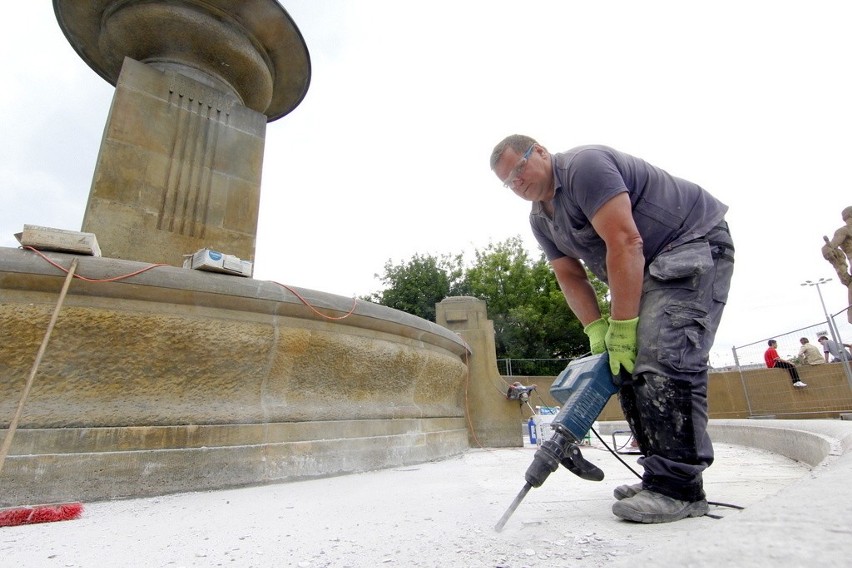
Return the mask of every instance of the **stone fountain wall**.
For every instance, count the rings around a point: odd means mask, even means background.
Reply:
[[[307,46],[289,15],[275,0],[92,0],[53,0],[57,21],[72,47],[94,71],[116,86],[82,227],[97,236],[104,257],[79,257],[78,278],[72,283],[37,373],[0,476],[0,506],[75,500],[113,499],[320,477],[423,462],[459,454],[469,448],[464,409],[468,349],[458,335],[445,328],[398,311],[321,292],[181,268],[183,256],[204,246],[253,261],[266,124],[291,112],[307,93],[311,70]],[[69,267],[72,255],[0,248],[0,426],[9,429],[66,275],[58,266]]]
[[[160,266],[129,278],[110,282],[73,281],[40,366],[0,478],[0,505],[78,500],[112,499],[322,477],[422,462],[459,454],[469,448],[463,401],[467,370],[464,341],[448,329],[398,311],[359,301],[350,316],[338,320],[353,308],[353,299],[256,280],[171,267]],[[65,274],[33,251],[0,248],[0,426],[8,428],[58,297]],[[80,256],[78,274],[99,281],[150,267],[144,263]],[[46,257],[68,268],[71,255],[47,252]]]

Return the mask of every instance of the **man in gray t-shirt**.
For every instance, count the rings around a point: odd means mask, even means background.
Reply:
[[[733,270],[733,244],[723,217],[728,207],[694,183],[676,177],[640,159],[605,146],[583,146],[553,155],[529,136],[513,135],[500,142],[492,152],[490,166],[499,179],[518,196],[532,203],[530,216],[531,230],[547,256],[570,308],[583,324],[593,354],[608,352],[612,374],[620,381],[619,396],[623,410],[644,455],[640,462],[644,469],[642,484],[617,487],[612,513],[622,518],[643,523],[669,522],[705,514],[708,509],[701,473],[713,462],[713,447],[706,432],[708,358],[727,297]],[[611,317],[603,318],[584,267],[610,286]]]
[[[841,344],[829,339],[825,335],[818,338],[819,343],[823,346],[824,355],[826,363],[831,362],[852,361],[852,354],[846,349],[852,347],[852,345],[846,344]]]

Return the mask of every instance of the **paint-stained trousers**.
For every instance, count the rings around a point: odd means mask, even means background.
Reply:
[[[702,472],[713,463],[713,447],[706,430],[708,417],[707,404],[707,388],[709,355],[727,298],[733,271],[734,247],[727,225],[723,222],[702,238],[663,252],[652,261],[645,272],[637,336],[637,359],[633,375],[622,384],[619,393],[622,408],[644,455],[638,462],[644,467],[643,487],[680,500],[693,501],[705,498],[702,483]]]

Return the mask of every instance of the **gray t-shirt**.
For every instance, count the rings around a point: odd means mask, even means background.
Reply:
[[[533,233],[550,261],[565,256],[582,260],[597,277],[606,282],[606,246],[589,221],[602,205],[620,193],[627,192],[631,201],[634,220],[642,238],[646,266],[661,252],[704,236],[722,221],[728,208],[698,185],[676,177],[640,159],[605,146],[592,145],[578,147],[565,152],[551,155],[556,188],[553,221],[548,217],[539,202],[533,202],[530,218]]]
[[[830,354],[833,360],[852,360],[852,357],[846,349],[833,340],[828,340],[824,342],[821,342],[823,346],[823,351]]]

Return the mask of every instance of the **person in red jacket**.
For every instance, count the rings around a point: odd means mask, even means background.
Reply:
[[[769,368],[783,368],[787,370],[790,375],[793,382],[793,386],[799,388],[803,388],[808,385],[801,381],[795,366],[794,364],[781,358],[776,349],[778,343],[774,340],[768,340],[768,346],[769,346],[764,355],[766,366]]]

